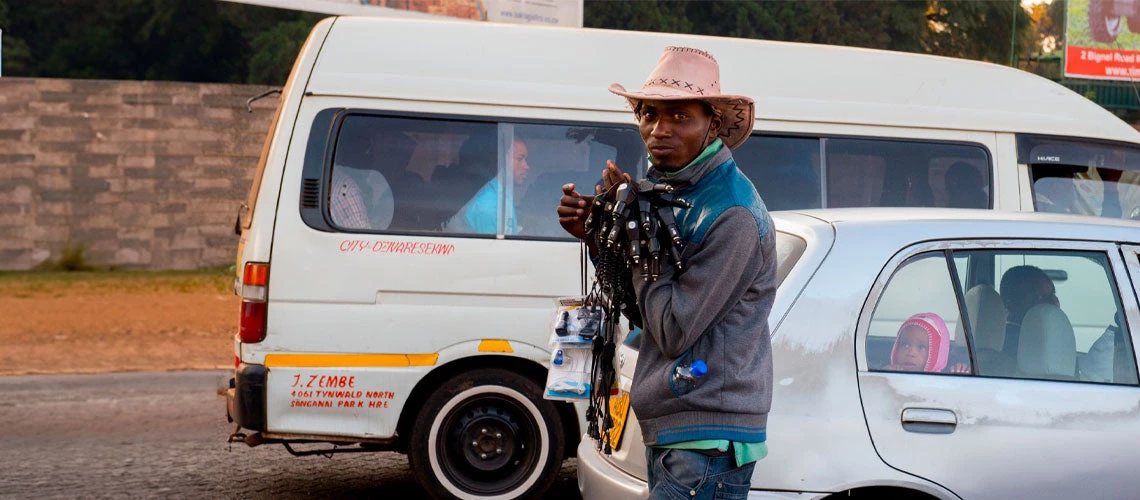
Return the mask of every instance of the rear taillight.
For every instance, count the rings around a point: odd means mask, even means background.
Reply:
[[[262,341],[266,334],[267,298],[269,267],[267,263],[250,262],[245,264],[241,286],[241,311],[239,335],[240,341],[244,343],[256,343]]]

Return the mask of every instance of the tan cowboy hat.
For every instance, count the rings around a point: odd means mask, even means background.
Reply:
[[[616,82],[607,88],[613,93],[627,98],[631,107],[635,109],[640,100],[698,100],[706,102],[718,110],[723,119],[723,125],[718,135],[729,148],[734,149],[747,139],[754,126],[755,107],[753,99],[745,96],[721,94],[719,66],[714,57],[705,51],[693,48],[669,46],[664,52],[645,84],[640,90],[628,91]]]

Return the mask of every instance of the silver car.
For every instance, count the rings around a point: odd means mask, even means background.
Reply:
[[[773,213],[777,234],[779,287],[771,315],[774,368],[773,404],[768,424],[769,455],[758,463],[752,481],[752,498],[896,498],[1026,498],[1045,499],[1136,498],[1140,493],[1140,390],[1133,347],[1140,324],[1136,292],[1140,283],[1140,226],[1133,222],[1043,214],[929,209],[840,209]],[[621,440],[612,455],[601,455],[594,440],[584,438],[579,447],[579,487],[585,499],[646,497],[645,455],[636,418],[628,409],[627,393],[637,354],[637,338],[630,338],[618,351],[621,393],[611,403]],[[908,363],[911,336],[928,334],[923,363]],[[916,320],[935,325],[919,334],[909,327]]]

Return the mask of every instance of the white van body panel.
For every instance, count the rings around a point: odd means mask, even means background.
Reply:
[[[726,62],[720,69],[725,92],[756,98],[757,119],[893,126],[915,128],[978,130],[1062,135],[1138,142],[1139,133],[1107,111],[1061,85],[1029,73],[989,63],[871,49],[686,35],[472,23],[366,18],[340,18],[326,41],[326,52],[316,66],[307,91],[320,94],[460,103],[479,103],[562,109],[626,111],[624,101],[603,90],[615,81],[629,88],[640,87],[655,58],[666,45],[698,46]],[[415,50],[385,50],[377,57],[377,39],[415,41]],[[457,56],[455,41],[469,41],[473,49]]]

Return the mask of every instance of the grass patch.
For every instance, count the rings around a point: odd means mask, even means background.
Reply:
[[[101,270],[83,271],[0,271],[0,296],[23,298],[50,296],[55,297],[78,293],[87,294],[130,293],[134,294],[160,292],[187,293],[232,293],[234,273],[226,268],[188,271],[105,271]]]

